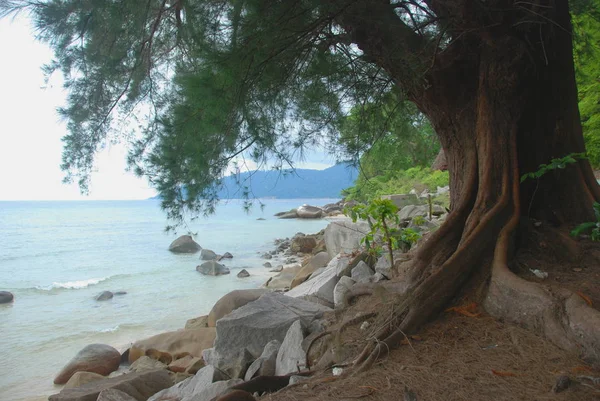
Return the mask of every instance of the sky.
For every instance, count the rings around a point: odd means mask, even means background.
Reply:
[[[127,171],[125,159],[127,151],[124,145],[110,145],[97,155],[95,171],[92,175],[89,196],[81,195],[77,184],[62,184],[64,173],[60,170],[62,146],[61,138],[67,134],[65,122],[59,120],[56,109],[65,103],[66,94],[62,87],[61,77],[57,73],[46,86],[41,67],[52,59],[52,51],[44,44],[36,41],[29,21],[24,15],[14,19],[10,18],[0,19],[0,54],[2,58],[0,65],[0,200],[123,200],[146,199],[157,194],[146,181]],[[325,169],[334,163],[323,152],[315,151],[306,155],[305,161],[296,164],[297,168]],[[250,161],[246,168],[254,169]]]

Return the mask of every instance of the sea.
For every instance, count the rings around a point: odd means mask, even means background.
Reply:
[[[230,275],[214,277],[201,275],[195,269],[199,262],[199,254],[174,254],[168,251],[169,244],[178,236],[164,231],[168,223],[158,200],[126,201],[52,201],[0,202],[0,290],[11,291],[15,297],[14,303],[0,305],[0,401],[42,401],[62,388],[53,384],[54,377],[75,354],[89,343],[105,343],[123,351],[133,342],[159,333],[184,328],[186,320],[207,314],[218,299],[232,290],[259,287],[273,274],[263,264],[262,254],[274,249],[274,239],[294,236],[297,232],[316,233],[329,223],[325,220],[282,220],[272,217],[274,213],[291,209],[306,203],[318,206],[336,201],[335,199],[285,200],[263,199],[264,208],[254,207],[250,213],[245,212],[242,201],[233,200],[221,203],[213,215],[192,220],[177,234],[196,233],[195,240],[203,247],[219,253],[230,252],[234,257],[223,262],[232,270]],[[96,301],[94,297],[104,290],[127,292],[108,301]],[[237,278],[236,273],[245,268],[251,275],[247,278]],[[273,266],[283,261],[272,260]]]

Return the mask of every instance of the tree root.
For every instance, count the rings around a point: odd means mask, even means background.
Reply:
[[[578,295],[566,289],[553,290],[542,285],[524,280],[510,271],[506,265],[496,265],[493,269],[489,290],[483,306],[490,315],[522,326],[548,339],[560,348],[579,353],[583,359],[595,365],[600,367],[600,312],[590,306]]]

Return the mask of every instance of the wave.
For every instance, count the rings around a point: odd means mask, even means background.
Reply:
[[[107,281],[131,276],[131,274],[118,274],[100,278],[94,278],[82,280],[69,281],[63,282],[54,282],[49,285],[40,285],[30,288],[24,290],[29,290],[45,292],[53,292],[61,290],[73,290],[84,289],[89,287],[94,286]]]

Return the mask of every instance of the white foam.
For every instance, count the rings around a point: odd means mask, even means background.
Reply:
[[[106,277],[102,278],[95,278],[84,280],[73,281],[63,282],[54,282],[48,286],[37,286],[36,289],[50,291],[54,289],[61,289],[59,288],[68,289],[81,289],[86,288],[90,286],[98,284],[110,278],[111,277]]]

